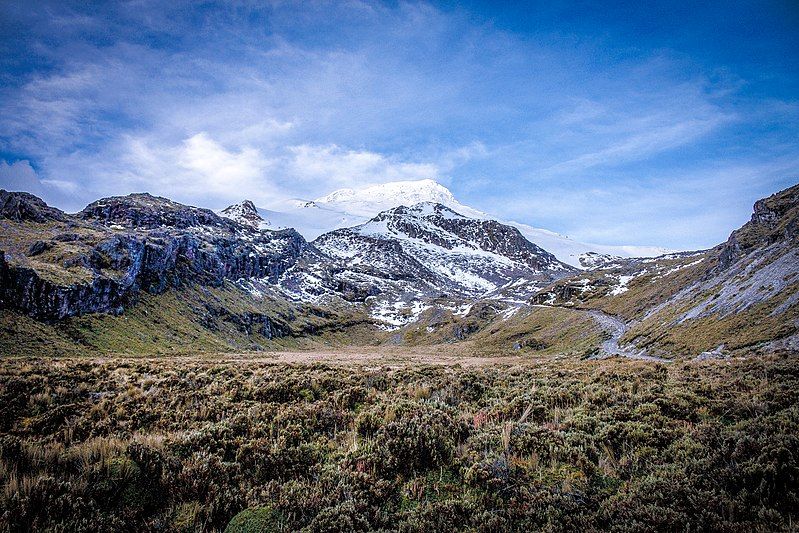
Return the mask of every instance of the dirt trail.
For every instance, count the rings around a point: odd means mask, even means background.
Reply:
[[[618,356],[635,359],[660,362],[671,362],[670,360],[646,354],[645,350],[636,348],[630,345],[622,347],[619,343],[619,339],[624,335],[629,328],[626,323],[619,319],[600,310],[590,310],[585,312],[594,318],[605,331],[610,334],[610,338],[605,340],[602,344],[603,351],[609,356]]]

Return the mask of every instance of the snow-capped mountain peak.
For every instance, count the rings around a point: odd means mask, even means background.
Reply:
[[[581,269],[596,268],[607,262],[622,258],[657,256],[674,251],[658,247],[604,245],[581,242],[551,231],[512,221],[507,221],[460,203],[446,187],[430,179],[394,182],[368,186],[360,189],[340,189],[313,201],[292,199],[259,211],[275,228],[294,228],[310,241],[330,231],[364,224],[378,214],[399,206],[408,207],[426,203],[442,205],[463,216],[475,219],[495,220],[518,229],[526,239],[555,255],[562,262]]]
[[[449,206],[457,203],[456,199],[448,189],[430,178],[424,180],[392,182],[370,186],[360,189],[340,189],[315,200],[314,203],[334,208],[338,208],[352,214],[361,214],[367,216],[372,216],[387,209],[401,205],[410,206],[425,202],[437,203]]]
[[[351,228],[336,230],[320,237],[313,242],[319,249],[331,256],[345,259],[361,266],[365,258],[372,257],[369,263],[372,269],[378,269],[381,263],[392,264],[382,274],[388,278],[399,275],[404,270],[396,259],[404,255],[408,264],[421,265],[430,272],[424,277],[432,282],[433,278],[444,280],[451,290],[480,291],[492,290],[522,276],[546,281],[569,273],[572,269],[560,262],[552,255],[524,238],[517,229],[492,220],[466,217],[441,204],[430,202],[422,202],[409,207],[399,206],[380,213],[366,223]],[[396,257],[380,257],[388,242],[395,251]]]
[[[281,283],[287,294],[294,298],[326,298],[333,294],[368,303],[373,317],[385,320],[387,311],[438,298],[454,300],[480,298],[503,298],[499,291],[513,283],[525,285],[516,290],[515,297],[524,298],[553,281],[573,273],[575,269],[558,261],[556,257],[525,239],[518,229],[489,219],[467,217],[442,204],[431,202],[422,202],[407,206],[402,205],[381,212],[362,224],[325,233],[313,241],[313,253],[287,272]],[[389,321],[396,325],[414,319],[419,313],[415,312],[397,316],[392,313]]]
[[[264,229],[270,226],[269,222],[262,218],[253,202],[249,200],[244,200],[241,202],[229,206],[218,213],[219,215],[255,229]]]

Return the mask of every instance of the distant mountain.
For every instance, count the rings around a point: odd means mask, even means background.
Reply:
[[[349,300],[372,300],[373,316],[397,323],[412,320],[431,300],[438,299],[447,300],[455,305],[491,294],[512,285],[518,289],[514,291],[515,298],[525,298],[552,281],[575,272],[574,268],[561,262],[553,255],[527,240],[516,228],[491,220],[466,217],[441,204],[423,201],[410,207],[400,206],[382,212],[367,222],[352,228],[339,229],[322,235],[312,242],[314,249],[307,252],[311,259],[301,260],[283,275],[281,285],[297,299],[312,299],[338,294]],[[401,310],[415,307],[415,311],[405,312],[404,318],[397,318]]]
[[[259,208],[259,214],[275,228],[294,228],[308,240],[312,240],[332,230],[355,226],[366,222],[379,213],[401,205],[408,207],[419,203],[428,202],[443,205],[462,215],[477,219],[497,220],[496,217],[460,203],[447,188],[432,180],[424,180],[393,182],[356,189],[341,189],[314,200],[289,200],[273,206],[269,209]],[[554,232],[515,222],[498,220],[505,224],[516,227],[527,239],[553,254],[562,262],[583,269],[601,266],[604,262],[627,257],[650,257],[664,254],[672,250],[656,247],[600,245],[580,242]]]

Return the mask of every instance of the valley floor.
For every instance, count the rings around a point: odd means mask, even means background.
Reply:
[[[426,365],[452,367],[470,367],[528,365],[540,360],[527,355],[512,355],[492,357],[469,355],[468,343],[447,346],[397,347],[386,346],[374,347],[341,347],[326,349],[313,349],[298,351],[288,350],[233,353],[229,352],[205,354],[198,356],[170,356],[171,361],[176,362],[211,361],[222,364],[234,364],[238,363],[253,364],[324,365],[334,367],[351,367],[358,370],[371,369],[395,369],[412,366]],[[157,357],[120,355],[107,357],[89,357],[90,360],[100,363],[113,361],[138,362],[156,362],[163,359],[163,355]]]
[[[0,365],[0,530],[112,531],[275,530],[494,531],[627,531],[684,530],[765,531],[791,530],[799,515],[799,368],[795,355],[663,363],[619,358],[586,361],[557,357],[469,357],[468,346],[455,351],[445,347],[326,350],[304,352],[209,354],[193,357],[151,357],[5,358]]]

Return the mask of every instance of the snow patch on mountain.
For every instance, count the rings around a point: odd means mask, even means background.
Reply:
[[[620,258],[657,256],[673,251],[659,247],[599,245],[577,241],[555,232],[512,221],[500,220],[486,213],[460,203],[447,188],[433,180],[423,180],[392,182],[355,189],[341,189],[314,200],[291,199],[270,205],[268,209],[258,208],[259,215],[271,223],[273,228],[294,228],[309,241],[331,231],[363,224],[382,212],[402,205],[408,207],[424,203],[444,205],[459,215],[475,219],[495,220],[518,229],[528,240],[553,254],[559,261],[581,269],[597,268]]]
[[[624,293],[629,290],[628,285],[630,281],[637,276],[631,275],[619,275],[618,278],[618,283],[610,292],[610,294],[616,296]]]
[[[218,212],[219,215],[254,229],[271,229],[271,224],[262,218],[252,200],[245,200],[239,203],[234,204]]]

